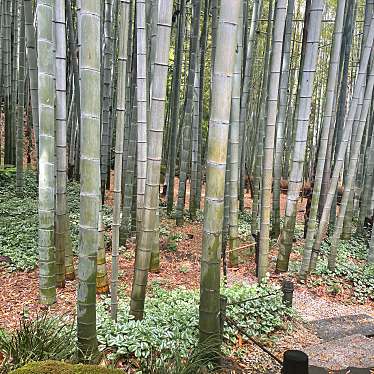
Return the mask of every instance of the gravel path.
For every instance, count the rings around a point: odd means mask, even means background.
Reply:
[[[304,289],[296,289],[294,292],[293,306],[299,314],[304,320],[309,322],[312,321],[327,318],[337,317],[355,314],[366,314],[374,317],[374,308],[368,305],[363,305],[355,304],[349,305],[331,301],[320,296],[315,295],[309,291]]]

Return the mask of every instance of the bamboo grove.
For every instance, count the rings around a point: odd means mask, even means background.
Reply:
[[[85,357],[97,351],[96,324],[96,293],[111,293],[111,317],[116,320],[120,280],[118,263],[128,238],[136,236],[136,254],[131,295],[130,313],[137,319],[143,319],[148,274],[168,265],[160,262],[160,209],[165,209],[179,227],[196,218],[202,208],[204,217],[201,256],[199,337],[203,340],[219,334],[221,274],[238,265],[238,218],[240,211],[251,210],[251,232],[258,245],[258,282],[265,281],[271,268],[269,255],[274,238],[279,249],[274,271],[287,273],[295,235],[295,222],[304,196],[308,199],[305,226],[305,244],[299,280],[305,280],[316,266],[322,242],[328,234],[331,242],[328,265],[332,271],[336,266],[338,242],[351,238],[353,220],[360,231],[372,220],[374,207],[374,107],[372,98],[374,81],[374,0],[122,0],[0,0],[1,165],[16,165],[17,193],[22,196],[24,166],[37,170],[39,190],[39,260],[40,302],[48,306],[56,302],[56,288],[77,277],[77,329],[79,350]],[[66,199],[68,178],[80,181],[80,243],[76,270],[74,265]],[[109,194],[113,200],[111,247],[111,274],[107,270],[103,216],[102,211]],[[374,230],[369,245],[368,263],[374,263]],[[286,194],[285,207],[281,206],[282,195]]]

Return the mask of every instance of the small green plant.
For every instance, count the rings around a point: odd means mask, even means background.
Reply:
[[[175,252],[177,251],[178,243],[182,240],[184,239],[184,235],[182,233],[178,233],[178,232],[169,236],[168,241],[166,246],[166,250],[169,252]]]
[[[168,227],[163,225],[164,224],[160,224],[159,232],[160,236],[167,237],[170,235],[170,232]]]
[[[177,250],[177,242],[173,241],[168,241],[167,246],[166,248],[168,252],[176,252]]]
[[[328,292],[335,296],[336,295],[340,293],[341,291],[341,287],[337,282],[336,284],[335,282],[331,284],[328,289]]]
[[[181,265],[179,269],[180,272],[185,274],[190,272],[190,267],[187,265]]]
[[[46,313],[34,319],[24,317],[20,319],[19,328],[10,334],[0,333],[0,351],[4,357],[3,361],[0,368],[4,373],[14,369],[19,368],[28,363],[34,361],[41,361],[50,359],[57,360],[64,360],[71,359],[75,351],[75,331],[73,325],[67,322],[63,322],[61,317],[49,317]]]
[[[245,210],[244,212],[239,212],[239,216],[238,229],[239,236],[242,241],[247,241],[252,239],[251,226],[251,215],[249,211]]]
[[[175,233],[170,236],[170,240],[172,240],[176,242],[179,242],[184,239],[184,235],[181,233],[175,232],[177,233]]]

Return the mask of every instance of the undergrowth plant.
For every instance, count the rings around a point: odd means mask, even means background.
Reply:
[[[19,327],[14,331],[10,333],[0,332],[0,352],[3,357],[3,361],[0,367],[0,373],[6,373],[10,370],[19,368],[32,361],[55,360],[64,360],[71,359],[75,352],[76,347],[75,340],[75,330],[73,325],[65,320],[61,317],[51,317],[46,314],[42,314],[35,319],[31,319],[24,317],[20,319]]]
[[[37,265],[38,257],[38,193],[36,176],[33,171],[29,170],[24,173],[24,192],[22,197],[16,195],[16,182],[14,173],[6,172],[0,172],[0,265],[6,266],[8,270],[14,271],[15,270],[30,271]],[[79,194],[80,188],[78,182],[69,182],[67,186],[67,191],[70,229],[74,253],[76,253],[78,248],[79,232]],[[111,223],[111,208],[107,206],[103,207],[103,221],[106,228],[110,227]]]
[[[322,284],[326,284],[334,294],[337,290],[341,290],[344,283],[348,283],[352,290],[353,298],[360,303],[366,303],[369,299],[374,300],[374,265],[368,265],[364,260],[367,255],[366,243],[362,237],[357,237],[347,241],[341,241],[338,247],[338,256],[335,271],[328,270],[327,257],[329,250],[329,245],[326,241],[321,248],[322,256],[319,260],[315,272],[317,275],[321,276]],[[311,286],[315,285],[312,281]]]
[[[243,241],[247,241],[252,240],[251,225],[252,217],[249,211],[247,210],[242,211],[239,212],[238,229],[239,238]]]
[[[198,336],[199,296],[198,291],[185,289],[165,290],[153,284],[150,297],[146,298],[145,315],[143,321],[136,321],[129,313],[129,300],[125,297],[120,298],[117,324],[109,317],[110,300],[104,297],[98,305],[98,337],[101,350],[109,350],[113,352],[109,357],[114,361],[120,357],[128,358],[133,357],[144,363],[150,360],[157,366],[175,360],[175,352],[178,352],[182,360],[187,358],[198,344]],[[223,288],[222,293],[227,296],[228,304],[251,298],[257,298],[242,305],[227,306],[227,315],[232,319],[239,322],[240,326],[253,336],[263,339],[269,338],[275,330],[280,329],[291,314],[290,310],[283,305],[281,291],[277,287],[270,285],[252,285],[238,284],[228,288]],[[224,336],[224,353],[230,355],[235,353],[238,333],[236,329],[226,326]],[[258,299],[258,296],[273,295]],[[156,352],[156,357],[150,357]]]

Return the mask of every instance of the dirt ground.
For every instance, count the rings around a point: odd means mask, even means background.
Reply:
[[[160,272],[156,274],[152,272],[149,276],[149,282],[156,281],[165,288],[174,288],[180,286],[193,289],[199,287],[200,277],[200,260],[202,237],[202,223],[194,223],[186,220],[183,227],[177,227],[174,220],[167,218],[163,218],[160,224],[169,230],[173,235],[178,234],[185,239],[178,242],[176,251],[172,252],[164,250],[167,244],[163,238],[160,239]],[[7,328],[13,328],[17,326],[17,321],[25,310],[33,314],[39,312],[41,308],[38,302],[38,269],[28,272],[16,272],[10,273],[4,268],[0,266],[0,282],[2,289],[0,296],[0,327]],[[253,251],[245,250],[240,253],[241,263],[237,268],[228,269],[228,283],[246,281],[251,283],[256,281]],[[132,282],[135,245],[133,238],[127,241],[126,249],[122,247],[119,263],[120,284],[129,292]],[[74,315],[75,311],[76,289],[76,281],[67,281],[65,289],[57,289],[57,303],[50,308],[53,313],[68,314]],[[111,243],[107,243],[107,265],[109,278],[111,273]],[[245,193],[245,208],[249,208],[251,204],[250,193]],[[302,220],[305,201],[299,207],[298,220]],[[286,196],[282,195],[281,208],[284,212]],[[107,193],[107,204],[112,205],[112,195]],[[187,188],[186,197],[187,205],[189,200],[189,188]],[[275,247],[270,255],[273,260],[276,253]],[[175,197],[177,196],[178,184],[176,179],[175,192]],[[202,197],[203,203],[205,190],[203,186]],[[250,242],[243,242],[239,244],[244,246]]]

